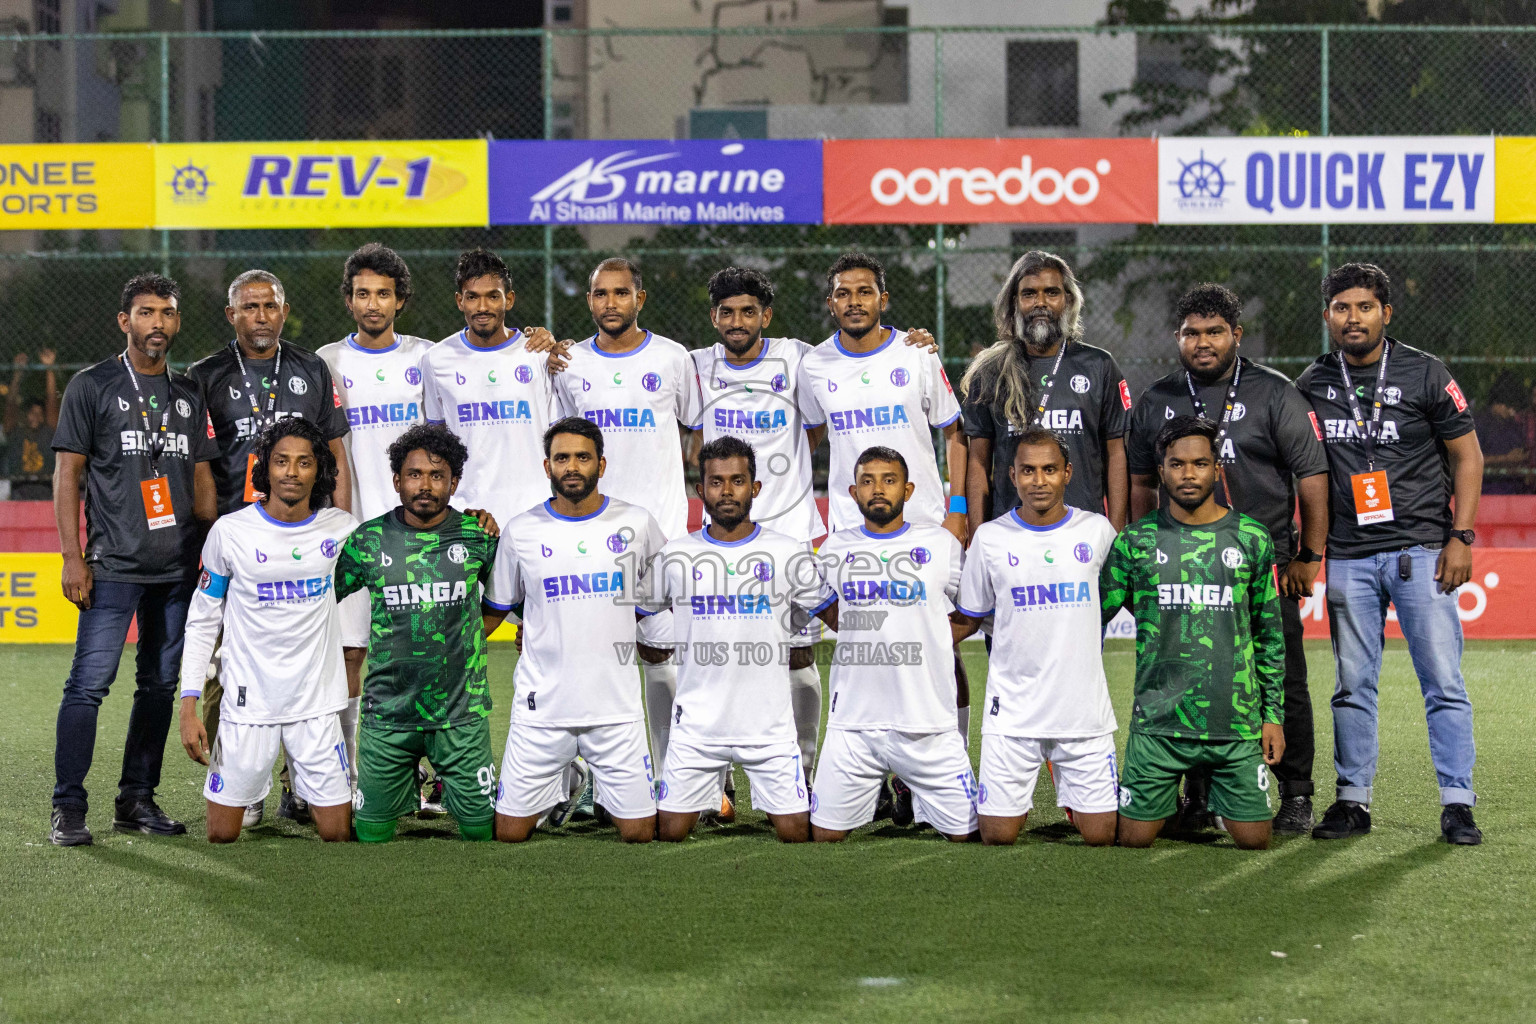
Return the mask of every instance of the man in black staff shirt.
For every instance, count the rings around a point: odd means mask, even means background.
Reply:
[[[1132,518],[1137,518],[1159,505],[1153,440],[1169,418],[1192,413],[1218,424],[1219,501],[1262,522],[1272,535],[1278,568],[1285,647],[1285,752],[1274,769],[1282,802],[1273,824],[1276,832],[1298,834],[1312,829],[1314,731],[1300,610],[1300,598],[1311,596],[1327,534],[1328,462],[1311,408],[1282,373],[1239,356],[1241,301],[1232,291],[1218,284],[1202,284],[1185,293],[1175,305],[1179,369],[1152,384],[1138,400],[1126,442],[1132,486]],[[1195,828],[1209,822],[1204,799],[1204,777],[1189,777],[1181,824]],[[1294,523],[1298,496],[1302,526],[1299,549]]]
[[[183,835],[186,826],[165,816],[155,800],[179,672],[186,614],[196,579],[202,531],[215,517],[215,489],[209,463],[216,455],[201,394],[190,378],[167,371],[166,354],[180,326],[178,285],[155,273],[131,278],[123,290],[118,325],[128,341],[125,351],[77,373],[66,388],[52,445],[56,453],[54,508],[63,557],[62,587],[65,597],[80,608],[76,648],[58,714],[50,841],[61,846],[90,845],[85,782],[93,758],[98,710],[115,677],[131,620],[138,618],[136,690],[128,727],[113,823],[117,831]],[[86,491],[87,543],[82,552],[78,535],[82,482]]]
[[[1067,443],[1075,470],[1066,494],[1067,504],[1107,516],[1118,531],[1127,524],[1129,490],[1123,437],[1130,419],[1131,395],[1123,375],[1109,351],[1082,343],[1083,294],[1071,269],[1058,255],[1032,250],[1019,257],[994,302],[994,322],[998,340],[976,357],[960,383],[968,457],[966,496],[970,531],[1020,504],[1008,474],[1020,434],[1033,427],[1044,425]]]
[[[1450,844],[1477,845],[1483,838],[1474,821],[1472,708],[1460,666],[1463,639],[1456,590],[1471,577],[1474,524],[1481,491],[1483,460],[1468,402],[1441,359],[1389,338],[1384,332],[1392,317],[1389,278],[1378,266],[1354,263],[1335,268],[1324,281],[1325,319],[1337,351],[1319,357],[1296,381],[1325,427],[1332,510],[1328,535],[1327,605],[1337,668],[1333,706],[1337,798],[1312,834],[1321,840],[1368,834],[1371,824],[1369,809],[1378,754],[1377,693],[1388,602],[1395,606],[1424,698],[1430,750],[1440,789],[1442,834]]]
[[[317,354],[280,339],[289,310],[280,279],[265,270],[247,270],[236,277],[229,287],[226,317],[234,329],[235,339],[214,353],[189,366],[188,373],[202,388],[219,448],[212,470],[217,486],[219,516],[232,513],[259,499],[250,482],[257,443],[266,427],[280,419],[300,416],[320,427],[338,464],[335,505],[349,512],[352,492],[349,466],[343,438],[350,431],[343,406],[327,363]],[[204,694],[204,720],[211,749],[217,732],[223,690],[216,678],[210,680]],[[287,763],[283,758],[279,816],[303,820],[307,812],[288,784]],[[248,809],[246,827],[261,821],[260,805]]]

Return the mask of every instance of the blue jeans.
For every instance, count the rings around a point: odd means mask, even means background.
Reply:
[[[131,620],[137,613],[138,629],[136,688],[128,725],[117,801],[125,805],[153,795],[158,786],[180,668],[185,622],[194,585],[190,582],[142,584],[96,580],[93,587],[91,607],[80,614],[75,653],[58,714],[56,737],[54,807],[88,809],[85,781],[93,759],[98,709],[115,679]]]
[[[1369,804],[1378,760],[1377,703],[1388,601],[1394,605],[1424,697],[1431,758],[1437,774],[1442,804],[1475,804],[1471,777],[1475,759],[1472,709],[1460,667],[1464,639],[1457,611],[1457,594],[1440,594],[1434,576],[1440,550],[1417,546],[1406,550],[1412,561],[1411,580],[1399,579],[1399,550],[1353,559],[1328,558],[1326,590],[1331,635],[1336,661],[1336,689],[1332,700],[1338,799]]]

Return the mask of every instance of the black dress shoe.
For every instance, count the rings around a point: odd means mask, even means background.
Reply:
[[[94,840],[86,824],[84,811],[74,808],[57,808],[52,811],[49,841],[55,845],[65,847],[91,845]]]
[[[1337,800],[1326,811],[1321,822],[1312,831],[1312,838],[1317,839],[1334,839],[1349,838],[1368,834],[1371,829],[1371,819],[1369,811],[1364,805],[1351,801]]]
[[[1475,825],[1471,807],[1465,804],[1451,804],[1444,806],[1441,817],[1441,830],[1447,842],[1456,845],[1480,845],[1483,837],[1479,828]]]
[[[1304,835],[1312,831],[1314,826],[1312,802],[1310,796],[1299,795],[1282,798],[1280,810],[1273,819],[1273,831],[1280,834],[1289,834]]]
[[[167,836],[177,836],[186,834],[186,825],[167,817],[152,798],[145,797],[130,804],[120,804],[116,806],[113,826],[116,831],[126,833],[136,832],[145,834]]]

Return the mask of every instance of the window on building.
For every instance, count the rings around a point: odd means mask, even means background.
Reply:
[[[565,2],[555,2],[550,4],[549,11],[549,21],[555,25],[569,25],[573,19],[573,4]]]
[[[1185,64],[1183,51],[1189,40],[1179,36],[1151,35],[1139,35],[1137,39],[1136,60],[1136,84],[1141,85],[1173,86],[1203,92],[1209,87],[1210,74]]]
[[[1079,123],[1078,84],[1078,44],[1076,40],[1064,41],[1009,41],[1006,48],[1007,100],[1007,124],[1011,127],[1076,127]]]

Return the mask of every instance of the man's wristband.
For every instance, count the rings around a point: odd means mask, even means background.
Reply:
[[[952,495],[949,499],[948,511],[952,514],[958,513],[963,514],[967,514],[967,500],[965,496],[961,495]]]

